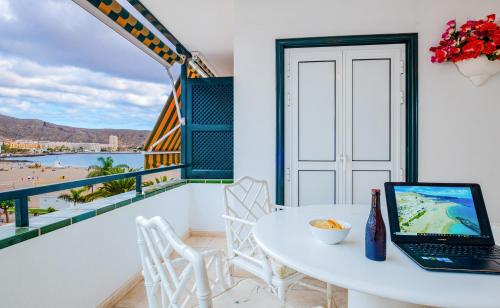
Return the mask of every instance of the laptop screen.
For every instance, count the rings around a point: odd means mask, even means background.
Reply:
[[[480,244],[490,244],[494,242],[480,187],[476,184],[424,183],[400,183],[390,182],[385,184],[386,194],[392,241],[442,242]]]
[[[394,189],[400,230],[397,234],[406,235],[440,235],[481,236],[481,231],[470,187],[416,186],[394,186]]]

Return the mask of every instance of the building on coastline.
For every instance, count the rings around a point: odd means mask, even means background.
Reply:
[[[70,142],[48,141],[19,140],[12,140],[6,139],[1,142],[1,152],[6,152],[6,149],[17,151],[21,151],[34,153],[51,152],[51,151],[58,152],[70,151],[77,152],[99,152],[110,149],[110,144],[90,143],[76,143]]]
[[[39,142],[42,144],[45,151],[49,151],[51,149],[60,149],[72,151],[85,152],[100,152],[106,149],[110,146],[106,144],[92,143],[77,143],[63,142],[43,141]]]
[[[118,150],[119,145],[118,142],[118,137],[114,135],[110,135],[109,138],[109,147],[110,149],[115,151]]]
[[[39,142],[31,140],[12,140],[6,139],[2,141],[2,148],[8,148],[16,150],[24,150],[33,152],[37,152],[42,150],[42,146]]]

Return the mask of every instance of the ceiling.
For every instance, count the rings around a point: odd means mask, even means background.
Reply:
[[[207,61],[215,70],[217,76],[233,76],[233,0],[183,0],[179,1],[167,0],[140,0],[170,32],[190,51],[199,51]]]

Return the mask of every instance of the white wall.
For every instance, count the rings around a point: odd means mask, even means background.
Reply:
[[[419,32],[419,181],[432,181],[479,182],[482,186],[491,220],[500,221],[500,160],[500,74],[493,78],[484,86],[476,87],[458,73],[453,64],[430,64],[428,48],[438,42],[448,19],[457,18],[459,23],[465,22],[466,18],[483,18],[492,11],[500,15],[500,0],[348,0],[311,0],[307,1],[293,0],[253,1],[235,0],[234,52],[235,56],[235,178],[250,175],[269,180],[272,194],[275,190],[275,139],[276,135],[275,52],[275,39],[280,38]]]
[[[141,270],[140,258],[136,241],[135,217],[140,215],[150,217],[159,215],[166,218],[180,236],[185,235],[190,229],[201,231],[224,232],[224,225],[221,216],[224,210],[223,195],[223,184],[189,184],[168,191],[124,207],[0,250],[0,261],[3,266],[0,277],[0,307],[18,308],[31,307],[86,307],[94,307],[103,301]]]
[[[189,185],[180,187],[133,204],[49,233],[7,248],[0,250],[0,259],[3,266],[0,278],[0,289],[1,307],[21,307],[94,307],[103,301],[141,269],[135,229],[135,216],[142,215],[148,217],[159,215],[166,217],[180,235],[186,234],[189,229]]]
[[[224,232],[225,228],[224,221],[222,218],[224,211],[224,185],[218,184],[189,184],[191,191],[191,202],[189,219],[191,230],[196,231]]]

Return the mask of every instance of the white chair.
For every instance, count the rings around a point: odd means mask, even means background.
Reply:
[[[247,279],[239,282],[236,286],[229,288],[229,281],[227,264],[222,250],[212,250],[199,252],[182,242],[169,224],[160,217],[154,217],[148,220],[143,217],[137,217],[136,222],[139,247],[148,302],[150,308],[164,307],[177,308],[198,306],[204,308],[209,308],[214,306],[227,307],[237,306],[246,308],[263,306],[270,307],[282,307],[281,303],[268,293],[260,286]],[[212,299],[212,294],[219,292],[221,293]],[[210,276],[215,276],[212,280]]]
[[[270,204],[269,191],[267,181],[263,180],[257,180],[251,177],[245,176],[233,184],[225,186],[225,215],[224,215],[226,231],[228,261],[232,271],[233,267],[238,267],[264,280],[270,287],[273,293],[284,303],[286,302],[286,292],[293,284],[299,284],[318,291],[327,292],[327,297],[328,307],[331,307],[331,286],[327,284],[326,290],[300,281],[307,276],[285,266],[266,256],[255,242],[252,234],[252,230],[258,219],[276,210],[286,210],[287,207]]]

